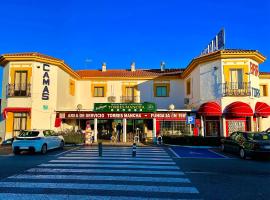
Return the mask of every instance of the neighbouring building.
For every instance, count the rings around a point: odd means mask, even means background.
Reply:
[[[121,138],[122,142],[133,141],[134,136],[138,134],[142,138],[155,139],[159,135],[199,135],[207,137],[226,136],[237,130],[264,130],[270,126],[270,99],[269,95],[270,73],[259,71],[259,65],[267,59],[260,53],[254,50],[240,50],[228,49],[214,52],[193,59],[185,69],[167,69],[162,62],[159,69],[137,69],[134,62],[127,70],[109,70],[104,62],[98,70],[81,70],[75,71],[62,60],[38,53],[23,53],[5,54],[0,57],[0,65],[4,68],[3,73],[2,96],[1,108],[2,116],[0,137],[6,139],[16,136],[23,129],[55,129],[62,132],[68,129],[75,129],[90,130],[94,133],[95,139],[110,139],[118,129],[118,124],[121,129]]]

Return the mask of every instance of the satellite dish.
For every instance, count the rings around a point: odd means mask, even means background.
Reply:
[[[82,104],[78,104],[77,107],[78,110],[82,110]]]

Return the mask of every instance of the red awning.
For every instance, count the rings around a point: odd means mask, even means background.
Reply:
[[[8,108],[4,108],[3,111],[3,117],[5,120],[7,112],[26,112],[30,113],[31,112],[31,108],[26,108],[12,107],[6,107]]]
[[[221,108],[219,104],[215,102],[208,102],[203,104],[202,104],[199,109],[198,112],[200,115],[207,116],[220,116],[222,115]]]
[[[225,109],[224,113],[229,116],[234,117],[244,117],[253,116],[253,112],[252,108],[247,104],[242,102],[237,101],[239,102],[235,102],[228,105]]]
[[[56,118],[55,121],[55,127],[57,128],[61,126],[62,119],[60,118]]]
[[[261,117],[261,116],[264,117],[270,116],[270,107],[267,103],[261,102],[257,102],[255,108],[255,114],[256,116]]]

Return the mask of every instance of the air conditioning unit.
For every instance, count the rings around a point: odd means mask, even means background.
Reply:
[[[112,103],[116,101],[116,97],[114,96],[109,96],[108,98],[108,102]]]
[[[184,98],[184,104],[187,105],[188,105],[190,101],[189,102],[189,98]]]

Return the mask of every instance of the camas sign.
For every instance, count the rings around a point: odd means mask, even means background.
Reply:
[[[42,80],[43,86],[42,96],[42,100],[49,100],[49,91],[50,79],[49,75],[50,67],[48,64],[43,64],[43,76]]]

